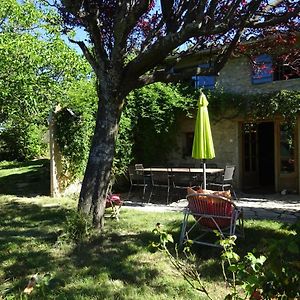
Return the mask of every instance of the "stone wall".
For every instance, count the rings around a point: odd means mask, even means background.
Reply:
[[[231,60],[228,62],[220,73],[220,75],[217,79],[217,88],[221,88],[227,91],[231,92],[244,94],[245,93],[253,94],[258,93],[266,93],[275,91],[286,90],[291,90],[300,91],[300,78],[292,79],[288,80],[274,81],[269,83],[257,84],[252,84],[251,75],[251,65],[247,57],[240,57]]]
[[[211,127],[213,138],[216,157],[211,160],[207,160],[207,164],[217,164],[218,167],[223,168],[227,165],[234,165],[237,167],[235,175],[235,182],[238,188],[239,187],[240,177],[240,172],[238,167],[239,163],[238,144],[239,146],[238,133],[238,122],[231,120],[224,120],[216,123],[212,122]],[[201,161],[192,158],[191,154],[184,156],[185,140],[186,133],[194,132],[195,120],[194,118],[186,118],[182,117],[179,122],[180,124],[180,130],[176,137],[178,147],[174,150],[170,157],[169,164],[179,166],[200,166]]]
[[[238,133],[238,122],[231,120],[224,120],[219,122],[210,124],[211,126],[215,150],[216,158],[215,156],[214,162],[219,166],[223,168],[227,165],[236,165],[235,177],[234,177],[236,185],[239,186],[240,179],[239,160],[239,149],[238,144],[239,146]]]

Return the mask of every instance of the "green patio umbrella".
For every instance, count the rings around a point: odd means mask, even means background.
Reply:
[[[196,120],[194,136],[192,152],[192,157],[196,159],[203,159],[203,188],[206,189],[206,159],[211,159],[215,157],[215,153],[211,131],[208,110],[207,108],[208,104],[207,98],[202,91],[199,99],[197,116]]]

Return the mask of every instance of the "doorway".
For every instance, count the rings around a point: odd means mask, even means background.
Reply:
[[[242,133],[243,149],[242,153],[243,171],[243,189],[248,191],[263,192],[274,192],[275,188],[275,176],[274,133],[274,122],[263,122],[259,123],[242,123]]]

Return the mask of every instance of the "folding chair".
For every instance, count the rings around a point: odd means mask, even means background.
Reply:
[[[233,179],[235,170],[235,166],[231,165],[226,165],[224,173],[221,180],[217,180],[214,182],[209,182],[208,184],[209,188],[214,189],[216,188],[220,190],[230,190],[232,193],[234,197],[234,199],[238,199],[237,198],[235,191],[233,187]]]
[[[117,221],[119,221],[119,212],[123,203],[123,202],[120,197],[120,195],[116,194],[108,194],[107,198],[106,199],[106,208],[111,208],[112,210],[111,214],[110,215],[111,218],[116,218]]]
[[[217,230],[222,237],[231,236],[231,235],[244,236],[243,215],[242,209],[239,209],[230,199],[220,196],[212,194],[206,194],[192,193],[194,194],[187,195],[188,205],[185,211],[183,221],[180,238],[180,243],[181,247],[186,241],[191,240],[197,244],[205,245],[209,246],[220,247],[220,245],[212,241],[211,236],[215,236],[214,230]]]

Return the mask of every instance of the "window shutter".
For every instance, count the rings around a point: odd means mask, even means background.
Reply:
[[[195,88],[201,88],[210,89],[214,89],[215,85],[215,76],[211,75],[209,76],[193,76],[192,78],[194,81]],[[198,66],[201,68],[208,68],[209,66],[209,64],[202,64]]]
[[[273,70],[272,59],[271,55],[264,54],[257,56],[255,59],[255,63],[253,67],[252,78],[252,83],[255,84],[259,84],[263,83],[272,82],[273,80]]]

